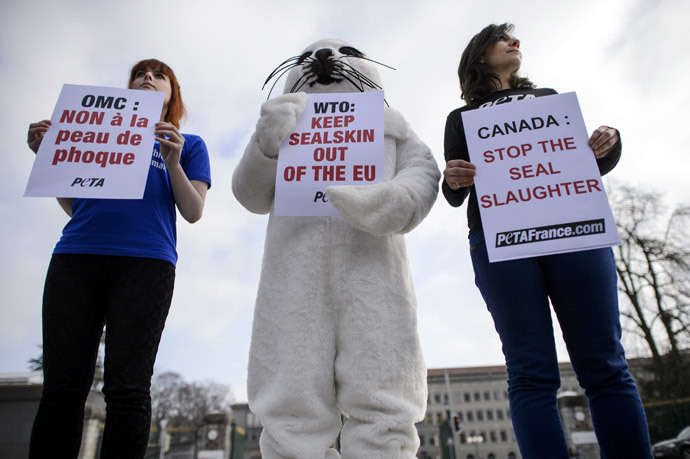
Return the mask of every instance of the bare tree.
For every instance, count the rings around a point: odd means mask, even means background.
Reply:
[[[233,402],[233,397],[229,386],[213,382],[188,382],[177,372],[164,372],[154,378],[151,389],[152,403],[152,421],[157,425],[161,419],[168,419],[170,426],[187,426],[198,425],[206,414],[213,412],[230,412],[230,408]]]
[[[642,339],[653,362],[657,392],[664,392],[677,395],[688,394],[687,369],[687,356],[685,352],[690,346],[690,251],[687,246],[690,217],[690,206],[678,206],[671,210],[665,206],[659,193],[626,186],[615,186],[609,195],[623,245],[615,248],[617,272],[620,280],[619,289],[626,301],[622,302],[621,312],[627,331]]]
[[[29,359],[27,362],[29,365],[29,369],[32,371],[43,371],[43,349],[42,351],[43,346],[42,345],[38,345],[38,346],[41,350],[41,354],[37,357]]]
[[[99,347],[92,386],[92,389],[99,390],[102,388],[104,380],[104,357],[105,335],[105,331],[103,331],[101,335]],[[29,359],[27,362],[31,371],[43,371],[44,367],[43,348],[42,344],[37,346],[41,349],[41,354],[37,357]]]

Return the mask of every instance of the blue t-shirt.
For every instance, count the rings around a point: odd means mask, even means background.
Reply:
[[[174,265],[177,261],[176,242],[176,211],[170,179],[163,159],[160,153],[160,144],[155,142],[143,199],[75,199],[72,208],[72,217],[63,230],[62,236],[55,248],[54,253],[111,255],[154,258],[169,261]],[[184,134],[185,142],[182,150],[180,162],[188,179],[203,181],[211,185],[209,157],[205,143],[199,136]]]

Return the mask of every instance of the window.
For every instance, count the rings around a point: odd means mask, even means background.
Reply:
[[[461,444],[465,444],[466,442],[466,436],[464,432],[461,432],[460,435],[460,442]]]
[[[510,452],[508,456],[508,459],[516,459],[516,457],[515,453],[511,452]]]
[[[463,412],[459,411],[457,414],[459,421],[462,422],[463,420]]]
[[[490,392],[486,391],[485,393],[484,391],[484,400],[486,401],[490,401],[491,397],[491,396]]]
[[[467,411],[467,420],[468,422],[472,422],[474,421],[473,412],[471,411]]]
[[[483,411],[481,410],[477,410],[476,413],[476,417],[477,421],[483,421]]]
[[[470,393],[464,393],[464,398],[465,402],[469,402],[471,401],[471,397]]]
[[[434,401],[436,404],[440,404],[441,403],[441,399],[440,394],[434,394]]]
[[[489,453],[487,456],[487,459],[496,459],[494,454],[493,453]]]
[[[480,401],[481,399],[481,394],[479,392],[475,392],[474,395],[474,400],[476,401]]]
[[[446,393],[443,394],[443,399],[444,403],[448,404],[448,394]]]
[[[493,414],[493,410],[487,410],[486,415],[487,413],[487,420],[492,421],[494,417]]]
[[[494,400],[497,401],[501,400],[502,398],[502,396],[501,391],[494,391]]]
[[[257,416],[252,412],[248,412],[247,415],[246,421],[247,423],[247,427],[259,427],[262,425],[261,424]]]
[[[501,432],[500,430],[500,435],[501,441],[506,442],[507,440],[507,435],[506,431],[502,430]]]
[[[498,410],[496,411],[497,419],[499,420],[503,420],[504,418],[503,412],[502,410]]]
[[[490,441],[494,443],[496,443],[498,439],[497,435],[495,431],[491,431],[490,434]]]

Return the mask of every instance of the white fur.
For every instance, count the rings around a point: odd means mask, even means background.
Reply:
[[[414,458],[419,442],[414,423],[424,418],[426,403],[426,371],[417,332],[416,303],[402,234],[415,228],[429,212],[437,196],[440,173],[428,147],[420,141],[399,112],[385,108],[385,182],[368,186],[329,186],[327,196],[343,217],[277,217],[272,213],[279,142],[292,130],[307,101],[305,93],[283,95],[264,103],[255,132],[233,176],[232,188],[237,199],[251,212],[270,213],[253,327],[249,366],[248,394],[251,409],[258,415],[264,427],[260,442],[263,458],[337,458],[339,453],[330,448],[341,431],[342,458]],[[330,88],[305,86],[309,92],[352,92],[353,88],[342,82]],[[319,41],[307,49],[314,50],[329,46],[336,52],[346,42],[332,39]],[[380,81],[376,70],[363,59],[347,58],[352,63]],[[286,88],[299,77],[299,68],[292,70]],[[340,411],[348,418],[341,427]]]

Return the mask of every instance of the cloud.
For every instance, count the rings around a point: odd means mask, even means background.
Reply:
[[[0,114],[4,166],[0,171],[0,251],[0,371],[22,370],[40,342],[40,297],[49,257],[67,218],[52,199],[22,198],[33,156],[24,143],[28,123],[50,116],[62,83],[125,86],[130,66],[142,58],[157,57],[169,63],[177,74],[190,115],[182,130],[203,136],[211,154],[213,181],[203,219],[193,226],[179,220],[179,260],[175,295],[156,368],[178,371],[189,380],[214,379],[231,385],[238,401],[246,397],[246,365],[253,307],[261,262],[266,217],[250,214],[235,201],[230,191],[231,173],[247,142],[268,92],[260,89],[267,75],[281,62],[321,37],[339,36],[362,48],[373,58],[398,69],[380,69],[389,103],[402,112],[443,166],[443,131],[447,112],[462,104],[456,73],[460,53],[473,34],[490,22],[514,22],[525,54],[523,70],[537,83],[564,91],[577,90],[590,129],[605,123],[621,129],[625,155],[613,175],[619,180],[667,190],[669,198],[679,202],[690,195],[689,182],[675,171],[687,168],[688,129],[683,125],[690,95],[682,89],[682,79],[689,69],[681,33],[690,8],[686,2],[598,2],[587,0],[578,3],[502,2],[480,5],[475,2],[403,0],[336,2],[313,0],[289,3],[265,0],[125,2],[98,4],[81,0],[53,3],[30,0],[0,6],[0,89],[5,108]],[[491,319],[474,284],[468,252],[465,208],[452,209],[441,196],[428,218],[406,238],[418,299],[420,334],[429,366],[501,364],[503,355]],[[279,82],[274,93],[283,91]]]

